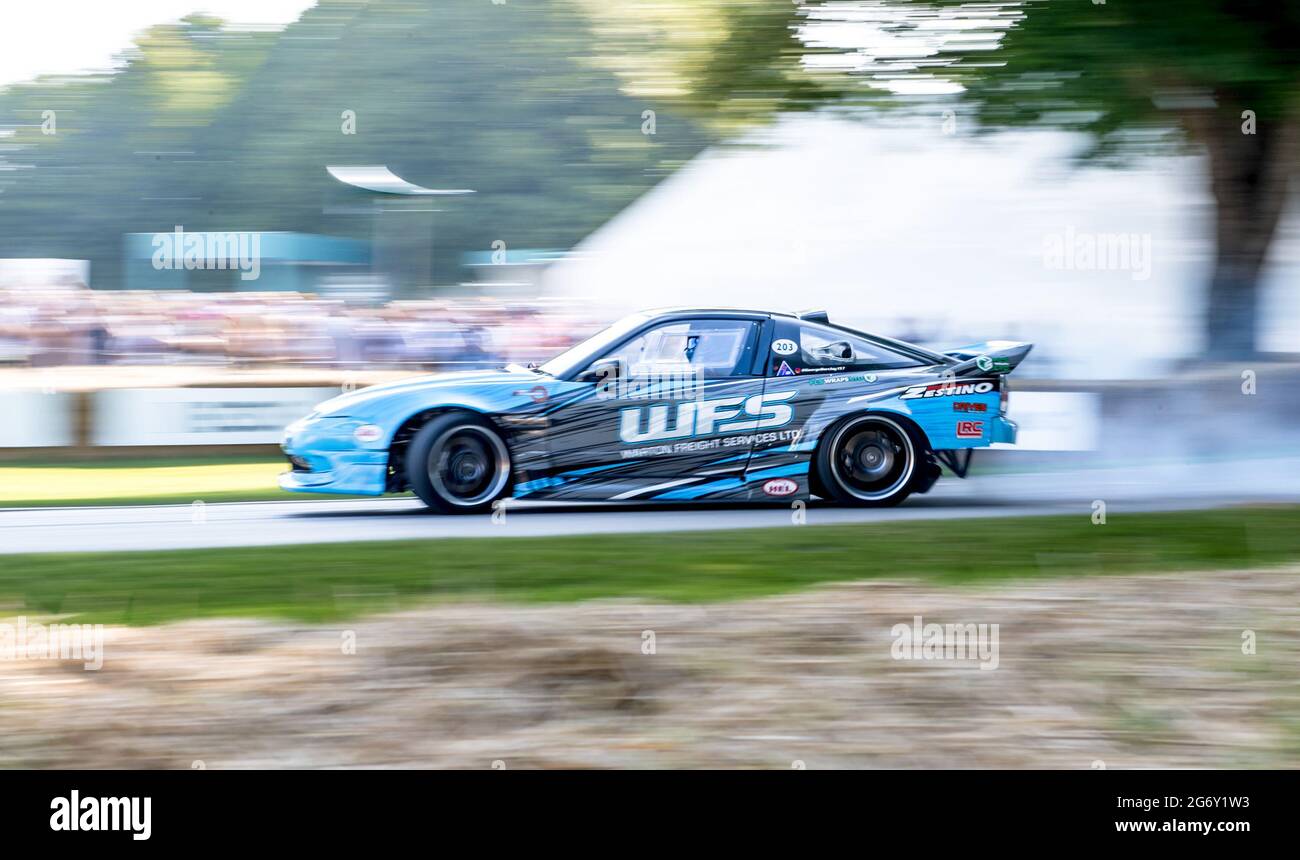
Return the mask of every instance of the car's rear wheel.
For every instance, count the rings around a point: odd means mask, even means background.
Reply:
[[[406,469],[409,482],[416,495],[431,509],[443,513],[477,513],[490,510],[493,502],[505,496],[511,484],[511,462],[508,448],[498,432],[486,419],[469,412],[455,412],[434,417],[416,433],[406,453]]]
[[[856,506],[893,506],[910,496],[918,475],[923,445],[916,432],[899,420],[879,414],[865,414],[847,419],[833,429],[826,443],[819,448],[816,463],[818,481],[837,502]]]

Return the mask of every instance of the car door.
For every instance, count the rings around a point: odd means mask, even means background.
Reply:
[[[730,479],[739,484],[750,452],[743,438],[751,425],[763,418],[746,411],[761,406],[763,383],[761,362],[756,360],[765,318],[704,316],[655,320],[600,357],[574,383],[586,387],[548,415],[547,442],[551,472],[550,486],[538,489],[533,498],[682,500],[706,496],[717,489],[691,489]]]
[[[892,379],[902,380],[917,372],[924,364],[915,357],[901,353],[851,332],[795,318],[778,317],[763,359],[766,380],[765,401],[790,405],[793,413],[789,422],[779,429],[759,434],[755,439],[745,478],[754,498],[774,498],[807,494],[809,462],[821,431],[854,407],[847,402],[869,385],[887,386]]]

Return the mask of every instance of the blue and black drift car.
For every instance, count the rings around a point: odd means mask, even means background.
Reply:
[[[329,400],[286,429],[283,446],[292,468],[279,479],[283,489],[306,492],[375,495],[412,490],[429,508],[446,513],[485,511],[500,499],[664,502],[827,499],[850,505],[886,506],[930,489],[945,466],[963,477],[973,449],[1016,440],[1016,425],[1006,418],[1007,378],[1032,345],[996,340],[942,353],[833,324],[823,311],[798,314],[720,309],[672,309],[632,314],[540,366],[446,373],[365,388]]]

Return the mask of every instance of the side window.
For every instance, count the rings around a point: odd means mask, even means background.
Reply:
[[[798,360],[801,368],[815,372],[825,372],[837,370],[878,370],[919,366],[916,360],[864,339],[839,330],[804,324],[799,327],[799,347]]]
[[[617,362],[625,373],[633,375],[661,375],[688,372],[710,378],[720,378],[749,375],[758,327],[756,322],[744,320],[693,320],[674,322],[651,328],[614,350],[601,360],[605,363]]]

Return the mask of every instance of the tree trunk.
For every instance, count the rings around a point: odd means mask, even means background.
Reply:
[[[1242,111],[1250,109],[1248,101],[1219,93],[1220,110],[1199,114],[1190,123],[1194,136],[1207,145],[1211,188],[1215,203],[1215,260],[1209,288],[1204,321],[1204,355],[1211,360],[1235,360],[1256,355],[1260,279],[1272,238],[1286,204],[1288,182],[1295,163],[1297,122],[1291,117],[1258,115],[1253,134],[1243,133]]]

